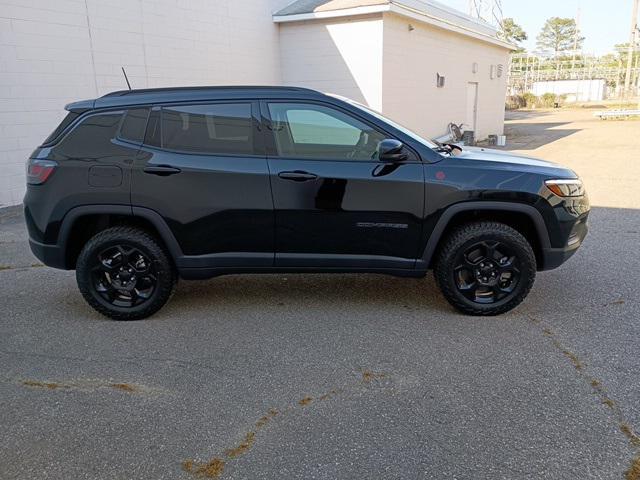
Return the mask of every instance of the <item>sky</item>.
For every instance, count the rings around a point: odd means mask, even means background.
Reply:
[[[575,18],[580,8],[580,27],[582,34],[586,38],[584,44],[584,51],[597,54],[602,54],[611,51],[614,44],[628,42],[633,0],[502,0],[503,12],[503,17],[511,17],[527,32],[529,39],[523,44],[529,50],[535,50],[536,38],[547,19],[554,16]],[[469,0],[439,0],[461,11],[468,12]]]

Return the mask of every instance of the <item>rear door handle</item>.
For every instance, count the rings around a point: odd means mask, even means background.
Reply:
[[[143,169],[145,173],[153,174],[161,176],[166,176],[176,174],[181,172],[181,169],[167,165],[158,165],[156,166],[148,166]]]
[[[290,180],[298,182],[302,182],[317,179],[317,175],[308,172],[300,171],[284,171],[286,172],[281,172],[277,175],[283,179]]]

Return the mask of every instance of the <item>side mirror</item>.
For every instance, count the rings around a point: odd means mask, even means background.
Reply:
[[[397,140],[393,139],[383,139],[378,145],[378,159],[383,162],[397,162],[406,160],[408,157],[407,153],[403,151],[404,147],[403,143]]]

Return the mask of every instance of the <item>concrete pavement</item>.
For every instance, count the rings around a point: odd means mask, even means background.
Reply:
[[[224,479],[340,478],[429,479],[622,479],[639,451],[634,431],[640,430],[640,279],[638,253],[640,226],[639,170],[636,153],[640,147],[639,122],[594,122],[583,112],[516,113],[507,126],[513,149],[570,165],[583,175],[594,205],[587,242],[561,269],[540,274],[528,299],[514,312],[495,318],[467,318],[452,310],[437,291],[433,279],[403,279],[374,275],[290,275],[228,276],[204,282],[181,282],[172,301],[151,320],[115,323],[99,316],[85,304],[76,288],[74,274],[41,267],[29,252],[20,212],[3,212],[0,222],[0,479],[188,479],[207,474]]]

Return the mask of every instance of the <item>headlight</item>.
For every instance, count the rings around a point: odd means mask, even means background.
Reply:
[[[554,179],[545,181],[545,185],[556,195],[562,197],[577,197],[585,195],[585,190],[582,181],[579,179]]]

